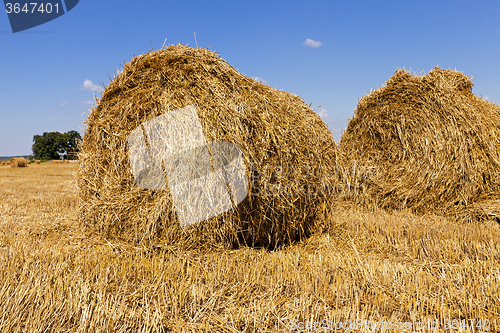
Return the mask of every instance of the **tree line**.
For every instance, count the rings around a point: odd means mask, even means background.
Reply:
[[[75,129],[64,133],[56,132],[44,132],[43,135],[34,135],[32,149],[32,154],[35,159],[44,160],[60,159],[62,156],[66,159],[72,160],[77,158],[78,148],[78,142],[82,139],[79,133]]]

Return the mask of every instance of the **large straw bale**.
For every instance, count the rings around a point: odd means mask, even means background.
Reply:
[[[425,75],[417,76],[400,69],[387,81],[386,85],[366,95],[359,102],[354,116],[350,121],[339,145],[351,160],[358,160],[360,164],[368,165],[377,169],[366,182],[366,196],[361,198],[386,209],[401,209],[408,208],[418,213],[433,212],[448,215],[459,215],[466,211],[469,216],[494,216],[492,207],[500,187],[500,107],[474,95],[472,91],[473,84],[471,79],[459,71],[436,68]]]
[[[23,157],[14,157],[10,159],[10,167],[24,167],[28,166],[29,162]]]
[[[276,90],[244,76],[210,50],[175,45],[133,58],[112,80],[88,118],[84,139],[80,146],[79,161],[80,219],[89,232],[96,232],[106,237],[118,237],[128,241],[191,246],[216,245],[226,247],[237,247],[241,245],[260,246],[271,248],[292,242],[310,234],[315,222],[320,216],[318,205],[325,197],[300,191],[321,183],[319,173],[313,174],[312,167],[328,168],[336,164],[337,149],[333,136],[319,116],[310,109],[299,96]],[[210,151],[212,167],[216,170],[214,150],[218,142],[232,142],[241,150],[246,174],[245,183],[250,193],[242,202],[225,213],[188,226],[181,227],[169,188],[151,189],[138,186],[131,169],[130,151],[130,137],[133,132],[145,137],[145,142],[152,155],[154,150],[149,141],[156,140],[145,130],[146,122],[180,109],[187,110],[194,106]],[[166,178],[168,166],[173,160],[164,159],[162,168]],[[264,185],[276,191],[263,191]],[[234,188],[229,191],[234,198]]]

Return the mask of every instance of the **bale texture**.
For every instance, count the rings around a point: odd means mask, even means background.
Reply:
[[[377,169],[366,181],[366,196],[358,198],[388,209],[401,209],[408,208],[418,213],[430,212],[458,216],[465,214],[471,217],[484,216],[495,217],[499,210],[492,209],[500,189],[500,107],[474,95],[472,91],[473,84],[471,79],[459,71],[436,68],[425,75],[417,76],[400,69],[387,81],[385,86],[365,95],[359,102],[355,113],[342,137],[340,146],[350,160],[357,160],[363,164]]]
[[[27,167],[29,163],[24,157],[14,157],[10,159],[10,167]]]
[[[299,96],[276,90],[244,76],[213,52],[209,50],[176,45],[135,57],[118,72],[105,90],[86,121],[87,126],[79,155],[80,220],[89,232],[95,232],[106,237],[115,237],[134,242],[151,242],[157,244],[182,244],[186,246],[206,246],[238,247],[244,245],[272,248],[298,240],[310,234],[320,215],[318,205],[326,198],[319,195],[308,195],[301,190],[309,184],[318,185],[323,180],[311,170],[315,167],[332,167],[336,163],[337,149],[333,136],[319,116],[309,108]],[[131,133],[156,117],[191,105],[195,107],[207,142],[232,142],[242,151],[249,195],[238,205],[227,212],[204,221],[182,228],[179,224],[170,189],[147,189],[137,186],[131,171],[128,142]]]

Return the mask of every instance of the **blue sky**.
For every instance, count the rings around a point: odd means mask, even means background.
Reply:
[[[399,68],[427,72],[435,66],[457,69],[475,78],[474,93],[500,105],[500,1],[216,1],[106,1],[80,0],[79,4],[67,14],[40,26],[13,35],[6,12],[0,13],[0,156],[30,154],[33,135],[45,132],[77,130],[84,134],[85,119],[100,83],[109,84],[109,77],[132,57],[161,47],[166,39],[166,45],[181,43],[195,46],[194,31],[199,46],[218,52],[226,61],[248,76],[261,78],[270,86],[300,95],[320,113],[338,140],[362,95],[386,81]]]

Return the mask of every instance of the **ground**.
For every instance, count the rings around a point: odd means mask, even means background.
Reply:
[[[26,168],[0,167],[0,332],[239,332],[286,332],[305,327],[305,331],[333,331],[335,325],[341,331],[372,332],[430,331],[435,328],[439,331],[460,331],[461,324],[471,331],[500,331],[500,227],[494,222],[464,224],[431,215],[416,216],[406,212],[389,213],[340,204],[333,207],[328,230],[292,246],[273,251],[248,248],[230,251],[181,251],[173,246],[151,250],[100,237],[87,237],[78,222],[78,202],[75,176],[78,166],[74,163],[31,165]],[[382,322],[383,329],[375,329]]]

